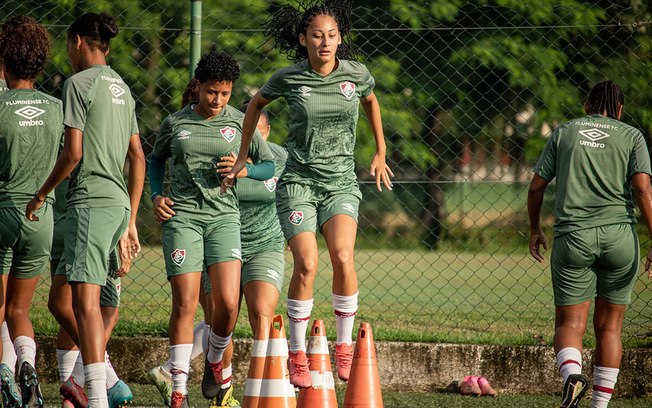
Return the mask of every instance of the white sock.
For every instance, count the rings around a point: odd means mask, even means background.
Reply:
[[[290,337],[289,351],[295,353],[300,350],[306,352],[306,343],[305,341],[306,333],[309,322],[314,301],[315,299],[303,300],[287,299],[288,311]]]
[[[14,339],[14,346],[15,352],[17,356],[17,366],[20,367],[22,366],[23,362],[27,362],[33,367],[35,367],[36,347],[35,341],[31,337],[25,336],[20,336]]]
[[[222,361],[224,353],[229,344],[231,340],[231,333],[226,337],[222,337],[218,335],[211,331],[209,337],[209,350],[207,354],[207,358],[210,363],[214,363]]]
[[[13,374],[15,371],[17,356],[15,351],[14,346],[11,340],[8,328],[6,321],[1,324],[0,333],[2,340],[3,353],[2,358],[2,363],[7,365]]]
[[[202,321],[196,325],[195,324],[194,330],[194,334],[193,347],[191,355],[191,361],[204,352],[203,342],[204,332],[206,329],[206,325],[204,321]]]
[[[88,364],[84,366],[84,373],[86,380],[86,385],[88,400],[88,407],[93,408],[107,408],[108,406],[107,390],[106,385],[106,366],[105,362]]]
[[[336,344],[352,344],[352,335],[355,317],[358,307],[358,291],[354,295],[348,296],[337,295],[333,293],[332,298],[333,309],[335,314],[337,338]]]
[[[58,368],[59,378],[61,383],[67,380],[72,374],[75,364],[80,353],[78,349],[71,350],[67,350],[57,349],[56,353]]]
[[[170,346],[170,354],[171,368],[170,372],[172,377],[173,388],[173,392],[180,392],[183,396],[188,394],[187,386],[188,376],[190,369],[190,356],[192,352],[193,344],[178,344]]]
[[[606,408],[612,396],[619,372],[619,369],[607,367],[594,366],[593,377],[593,382],[592,401],[591,408]]]
[[[581,374],[582,368],[582,357],[581,353],[578,349],[571,347],[566,347],[559,351],[556,356],[556,364],[562,376],[564,383],[571,374]]]
[[[71,375],[75,383],[83,387],[85,383],[85,378],[84,366],[81,352],[79,353],[72,372]]]
[[[110,361],[108,352],[105,352],[106,375],[106,384],[107,390],[113,387],[119,380],[119,378],[112,365]]]
[[[211,326],[205,323],[205,329],[202,333],[202,346],[205,354],[206,353],[207,353],[209,349],[209,341],[211,330]]]
[[[228,366],[230,367],[223,368],[222,373],[222,379],[221,389],[226,389],[230,387],[231,386],[232,374],[232,365]]]

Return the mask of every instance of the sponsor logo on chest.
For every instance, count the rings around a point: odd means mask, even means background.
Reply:
[[[221,129],[220,128],[220,132],[224,139],[229,143],[231,143],[235,137],[237,131],[233,128],[228,126]]]
[[[45,110],[29,105],[21,108],[15,111],[14,113],[19,116],[28,120],[19,120],[18,124],[22,127],[33,126],[43,126],[44,122],[41,120],[35,119],[45,113]]]
[[[298,89],[299,93],[299,96],[306,97],[311,96],[310,92],[313,89],[307,86],[302,86]]]
[[[178,140],[185,140],[190,138],[191,132],[190,132],[186,130],[182,130],[177,134]]]
[[[606,147],[605,143],[598,143],[598,141],[609,137],[611,135],[599,129],[585,129],[578,132],[590,141],[584,140],[580,140],[579,144],[583,146],[587,146],[587,147],[604,149]]]
[[[349,81],[345,81],[347,82],[340,83],[339,87],[342,94],[349,100],[355,95],[356,89],[356,85]]]
[[[184,249],[180,249],[176,248],[171,254],[170,253],[171,259],[177,266],[181,266],[185,260],[186,256],[186,250]]]
[[[273,177],[269,179],[264,181],[264,184],[268,191],[272,192],[275,191],[277,185],[278,177]]]

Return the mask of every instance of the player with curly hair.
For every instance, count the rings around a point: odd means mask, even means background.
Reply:
[[[331,1],[315,4],[311,1],[301,3],[299,9],[287,5],[278,9],[267,22],[266,33],[275,40],[277,48],[297,63],[276,72],[252,99],[245,115],[242,146],[232,172],[224,178],[223,189],[232,186],[235,176],[246,163],[248,143],[263,107],[279,97],[286,98],[290,110],[287,141],[288,159],[277,188],[276,206],[279,218],[294,259],[294,270],[288,293],[288,312],[290,332],[289,370],[292,384],[301,387],[311,387],[311,380],[306,354],[305,336],[313,304],[313,288],[318,262],[318,250],[315,232],[318,228],[326,240],[333,268],[332,294],[337,330],[335,361],[339,378],[348,381],[353,353],[352,332],[358,301],[358,286],[353,257],[361,195],[354,170],[355,165],[353,154],[360,101],[370,123],[377,148],[371,162],[371,174],[375,177],[378,190],[384,185],[390,190],[392,173],[385,161],[386,151],[379,104],[373,90],[375,81],[364,64],[349,60],[355,56],[349,40],[351,25],[351,1]]]
[[[171,368],[173,386],[171,404],[173,408],[188,406],[187,384],[193,341],[193,327],[201,281],[201,272],[205,265],[211,283],[214,311],[212,316],[208,350],[205,361],[205,370],[213,375],[213,382],[202,386],[203,395],[210,400],[219,394],[222,384],[230,382],[230,376],[222,376],[222,360],[237,319],[239,301],[241,257],[240,230],[240,216],[237,198],[233,191],[220,195],[221,178],[217,167],[221,157],[239,149],[244,114],[228,105],[234,84],[240,73],[237,62],[228,54],[211,51],[202,57],[195,70],[195,76],[199,83],[199,103],[189,105],[165,119],[160,128],[149,162],[149,172],[155,219],[163,224],[163,248],[167,275],[172,287],[172,312],[169,329]],[[274,168],[273,155],[260,135],[256,133],[253,138],[251,157],[254,163],[248,163],[242,176],[265,181],[273,176]],[[172,166],[169,197],[162,195],[165,161],[172,157]]]
[[[67,44],[69,60],[75,74],[63,84],[63,97],[65,136],[63,148],[50,175],[26,207],[27,219],[36,220],[34,214],[42,205],[45,197],[67,177],[71,178],[67,196],[67,206],[64,229],[64,253],[59,265],[72,289],[72,297],[78,333],[69,333],[72,337],[76,334],[83,361],[83,368],[88,394],[88,407],[108,406],[107,390],[106,333],[101,311],[101,291],[107,280],[107,260],[111,251],[119,244],[123,257],[133,257],[141,250],[135,222],[144,181],[145,163],[135,113],[135,102],[128,87],[120,76],[106,64],[110,39],[117,35],[118,29],[115,19],[107,13],[86,13],[75,20],[68,29]],[[129,162],[129,179],[127,184],[122,173],[126,157]]]
[[[52,170],[63,135],[63,114],[61,101],[34,89],[36,77],[40,74],[49,58],[51,46],[46,29],[28,16],[17,16],[10,19],[3,25],[0,34],[0,57],[4,62],[4,70],[9,90],[0,95],[0,156],[4,158],[0,164],[0,283],[2,287],[2,301],[0,305],[0,319],[4,320],[5,314],[16,354],[20,392],[15,387],[13,379],[13,368],[3,364],[0,368],[0,376],[4,406],[13,407],[25,406],[38,407],[44,405],[35,368],[36,347],[33,328],[29,316],[29,309],[40,275],[47,267],[51,246],[53,223],[53,194],[40,196],[42,206],[35,214],[38,218],[38,222],[30,222],[22,215],[25,207]]]

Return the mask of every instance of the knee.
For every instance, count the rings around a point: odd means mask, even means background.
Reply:
[[[193,319],[196,311],[196,306],[197,308],[196,302],[194,302],[189,299],[180,299],[174,303],[172,310],[172,314],[179,318],[185,318],[189,317]]]
[[[586,329],[586,321],[580,318],[572,316],[572,317],[567,316],[560,321],[557,325],[557,328],[563,328],[567,330],[572,330],[577,332],[584,333]]]
[[[616,336],[620,337],[621,332],[622,328],[622,324],[617,321],[612,321],[605,320],[598,322],[594,323],[594,329],[596,337],[612,336]]]
[[[354,268],[353,251],[348,249],[337,249],[333,255],[332,260],[334,268],[341,271],[345,273],[349,273],[353,272]]]
[[[317,265],[317,260],[311,257],[299,257],[294,260],[294,269],[295,275],[297,275],[303,280],[309,279],[313,279],[316,275]]]

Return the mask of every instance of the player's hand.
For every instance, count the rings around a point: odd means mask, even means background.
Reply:
[[[141,250],[141,246],[139,240],[137,228],[135,224],[129,226],[125,232],[127,234],[128,242],[127,241],[128,246],[127,248],[130,259],[137,257]]]
[[[130,270],[132,262],[129,253],[129,240],[127,232],[125,232],[118,242],[118,252],[120,259],[120,266],[116,273],[117,277],[123,277],[127,275]]]
[[[645,264],[645,270],[648,274],[648,279],[652,279],[652,248],[650,248],[647,254]]]
[[[28,220],[33,221],[39,221],[39,217],[35,215],[36,211],[41,208],[44,203],[45,203],[45,199],[40,199],[36,194],[28,203],[26,207],[25,214]]]
[[[153,202],[154,212],[154,217],[156,221],[161,222],[165,221],[169,219],[176,214],[171,208],[175,203],[167,197],[161,196],[163,195],[159,195],[154,198]]]
[[[222,195],[230,188],[235,184],[235,179],[237,175],[245,166],[245,161],[236,160],[232,167],[231,171],[223,178],[220,191]]]
[[[229,156],[220,156],[220,162],[217,163],[217,173],[221,175],[227,174],[231,172],[233,167],[236,162],[237,156],[235,152],[230,152]],[[247,169],[245,165],[235,178],[243,178],[247,176]]]
[[[548,250],[548,245],[547,240],[543,231],[540,227],[539,230],[535,232],[531,232],[530,237],[529,247],[530,253],[535,260],[539,262],[543,262],[544,258],[541,252],[540,248],[542,245],[545,250]]]
[[[372,159],[370,169],[370,174],[375,177],[377,187],[378,191],[382,191],[381,181],[388,190],[392,190],[393,185],[390,179],[394,174],[386,163],[385,155],[376,153]]]

